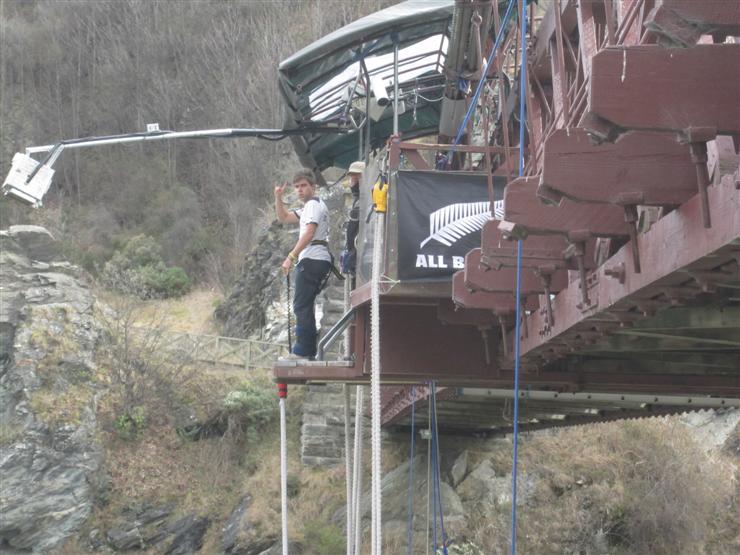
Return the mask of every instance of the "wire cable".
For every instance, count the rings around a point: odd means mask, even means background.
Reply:
[[[512,481],[511,538],[511,555],[516,555],[517,481],[518,447],[519,413],[520,361],[521,296],[522,248],[522,242],[520,238],[517,242],[516,315],[514,350],[515,365],[514,374],[514,419],[513,442]],[[520,112],[519,147],[519,177],[524,175],[524,147],[526,120],[527,53],[526,46],[527,20],[527,1],[523,0],[520,19],[521,25]]]

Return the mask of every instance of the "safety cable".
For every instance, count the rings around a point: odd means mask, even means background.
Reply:
[[[521,303],[522,240],[518,239],[517,244],[516,315],[514,346],[515,367],[514,372],[514,417],[513,440],[512,481],[511,546],[511,555],[516,555],[517,479],[518,447],[519,414],[520,347]],[[527,55],[526,44],[527,22],[527,1],[523,0],[522,4],[521,17],[521,58],[520,79],[519,162],[519,177],[524,175],[524,146],[526,122],[526,111]]]

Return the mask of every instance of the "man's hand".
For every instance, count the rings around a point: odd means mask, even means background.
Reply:
[[[274,195],[277,200],[282,200],[283,195],[286,187],[288,186],[288,182],[284,182],[282,185],[276,184],[274,187]]]
[[[293,263],[290,257],[286,257],[284,261],[281,266],[284,275],[288,275],[290,271],[293,264]]]

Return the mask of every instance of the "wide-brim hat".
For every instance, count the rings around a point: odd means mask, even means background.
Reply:
[[[362,161],[356,161],[351,163],[348,169],[347,173],[350,174],[360,174],[364,172],[365,168],[365,163]]]

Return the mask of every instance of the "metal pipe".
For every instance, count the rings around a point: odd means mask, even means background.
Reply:
[[[398,111],[399,89],[398,61],[399,47],[397,39],[394,43],[394,60],[393,64],[394,74],[394,88],[393,111],[393,134],[397,135],[399,131]]]
[[[346,131],[338,126],[326,126],[317,128],[275,129],[264,129],[230,128],[178,132],[166,131],[145,134],[135,133],[110,137],[99,138],[93,137],[60,142],[61,143],[29,147],[25,149],[26,154],[33,154],[52,151],[54,148],[73,149],[112,144],[123,144],[136,142],[193,138],[224,138],[297,135],[308,133],[340,133]]]
[[[324,360],[324,356],[326,351],[348,326],[354,316],[354,308],[350,308],[340,319],[327,333],[319,342],[317,348],[317,353],[316,360]]]

